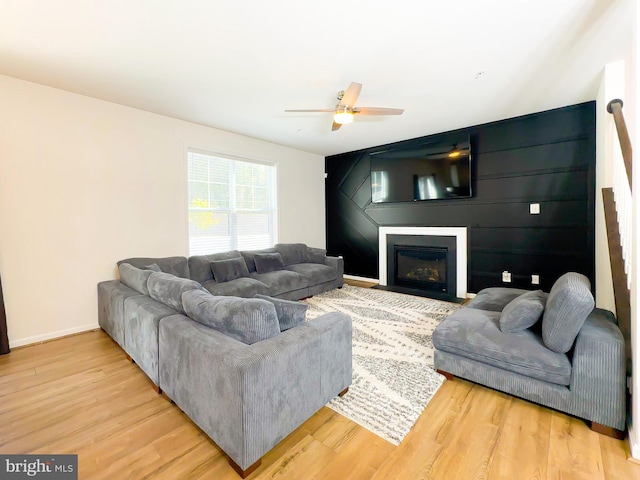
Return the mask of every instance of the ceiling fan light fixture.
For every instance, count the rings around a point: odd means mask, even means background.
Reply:
[[[354,119],[354,112],[350,111],[348,107],[342,107],[335,110],[333,121],[337,124],[341,124],[339,125],[345,124],[352,123]]]
[[[456,145],[454,145],[454,146],[450,152],[448,153],[448,157],[451,158],[455,158],[459,157],[461,153],[459,149],[458,149]]]
[[[355,107],[362,85],[356,82],[352,82],[347,89],[338,93],[337,98],[338,102],[334,108],[324,109],[286,109],[285,112],[328,112],[332,113],[333,122],[330,128],[332,132],[340,129],[342,125],[354,122],[355,114],[366,116],[385,115],[401,115],[405,109],[393,108],[371,107]]]

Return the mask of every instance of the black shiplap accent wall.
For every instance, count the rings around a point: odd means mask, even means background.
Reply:
[[[427,141],[449,142],[463,134],[471,135],[473,198],[387,204],[371,204],[369,152],[381,150],[382,146],[326,157],[327,246],[329,253],[343,255],[347,274],[378,279],[378,226],[468,226],[468,292],[476,292],[488,286],[509,286],[548,291],[558,276],[570,270],[585,274],[594,285],[595,261],[595,101],[391,144],[395,148],[407,147]],[[529,203],[540,203],[541,215],[529,215]],[[512,273],[513,283],[502,284],[501,274],[505,269]],[[531,274],[540,274],[540,288],[531,285]]]

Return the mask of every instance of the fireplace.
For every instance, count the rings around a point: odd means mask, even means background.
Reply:
[[[403,286],[425,290],[431,290],[439,292],[448,292],[447,275],[447,260],[448,248],[394,245],[394,275],[393,284]]]
[[[437,298],[452,301],[466,297],[467,279],[467,229],[463,227],[379,227],[380,287],[385,289]]]

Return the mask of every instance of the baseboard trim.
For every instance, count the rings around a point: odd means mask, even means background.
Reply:
[[[379,285],[379,279],[373,278],[364,277],[352,275],[344,274],[342,278],[358,281],[373,283],[378,283]]]
[[[22,339],[9,340],[9,344],[10,348],[17,348],[34,344],[41,343],[51,340],[53,340],[72,335],[98,329],[99,325],[96,323],[92,324],[88,324],[63,330],[52,332],[45,334],[22,338]]]

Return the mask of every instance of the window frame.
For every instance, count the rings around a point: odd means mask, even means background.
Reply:
[[[270,202],[272,204],[271,215],[271,238],[272,246],[278,243],[279,231],[279,192],[278,188],[279,180],[279,174],[278,163],[262,159],[253,158],[249,156],[233,154],[200,147],[194,147],[186,146],[184,155],[185,195],[184,193],[186,219],[185,223],[186,251],[187,257],[197,255],[202,255],[206,253],[191,253],[191,246],[190,223],[189,219],[191,210],[190,197],[190,181],[189,158],[190,153],[204,155],[228,160],[232,162],[240,162],[265,166],[273,168],[271,183],[273,192]],[[237,210],[235,209],[237,200],[232,192],[232,184],[234,190],[236,186],[234,174],[234,181],[229,183],[229,201],[228,208],[219,212],[226,212],[229,216],[229,220]],[[242,250],[238,247],[237,226],[237,222],[229,222],[233,225],[229,226],[232,247],[222,251],[235,250]],[[209,252],[205,254],[208,255],[221,252]]]

